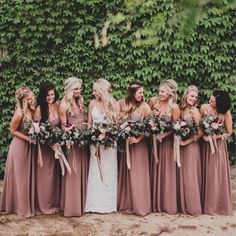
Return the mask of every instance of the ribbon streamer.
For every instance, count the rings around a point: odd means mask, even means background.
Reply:
[[[180,140],[178,136],[174,136],[174,161],[177,162],[177,166],[180,167],[181,167],[180,156]]]
[[[38,158],[37,162],[40,167],[44,166],[43,165],[42,153],[41,148],[40,142],[39,141],[37,142],[38,148]]]
[[[55,153],[54,155],[55,159],[58,159],[61,167],[62,173],[63,177],[65,173],[65,166],[69,174],[73,173],[72,172],[71,168],[62,150],[60,145],[58,143],[54,145],[53,148],[53,149]]]
[[[157,135],[153,134],[152,137],[153,152],[154,160],[155,158],[155,163],[158,164],[159,160],[158,161],[157,147]]]
[[[100,147],[98,146],[94,146],[96,147],[95,156],[97,157],[97,161],[100,174],[101,180],[103,182],[104,182],[103,179],[102,171],[101,160]]]
[[[218,146],[216,136],[214,134],[213,139],[213,141],[215,146],[215,150],[218,150]]]
[[[215,153],[215,149],[213,140],[212,136],[208,136],[209,138],[209,142],[211,150],[211,154],[214,154]]]
[[[72,157],[73,157],[72,164],[73,170],[77,173],[78,168],[77,167],[76,156],[74,152],[74,148],[71,148],[71,145],[70,148],[70,152],[73,152]]]
[[[126,144],[125,142],[126,146],[126,161],[127,167],[130,171],[131,165],[130,154],[129,145],[129,141],[130,140],[126,139]]]

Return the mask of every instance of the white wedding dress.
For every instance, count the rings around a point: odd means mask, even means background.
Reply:
[[[90,157],[89,170],[87,190],[87,196],[86,201],[85,212],[91,212],[106,213],[113,212],[117,211],[117,171],[118,173],[117,166],[117,150],[114,148],[110,148],[104,149],[104,147],[100,146],[101,171],[100,174],[97,158],[95,154],[96,153],[96,149],[94,145],[90,145],[90,153],[91,151]],[[94,106],[92,110],[92,117],[93,123],[106,122],[105,114],[103,114],[99,111],[97,107]],[[102,172],[103,182],[101,176]]]

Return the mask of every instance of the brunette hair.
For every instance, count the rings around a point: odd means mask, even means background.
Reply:
[[[55,99],[54,102],[58,101],[57,100],[57,95],[55,87],[52,83],[47,81],[47,82],[42,83],[39,90],[39,94],[37,98],[37,104],[40,108],[41,116],[41,120],[42,122],[46,122],[48,120],[49,114],[49,109],[48,104],[46,100],[47,95],[48,97],[48,93],[50,90],[54,90],[55,95]]]
[[[226,92],[221,90],[217,90],[213,92],[213,96],[215,97],[216,101],[216,108],[217,112],[221,114],[225,114],[230,108],[231,106],[231,102],[229,94]]]

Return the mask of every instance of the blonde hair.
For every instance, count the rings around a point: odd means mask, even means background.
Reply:
[[[21,87],[17,89],[15,93],[16,99],[16,105],[15,110],[20,109],[22,112],[24,116],[26,113],[27,109],[29,109],[29,104],[26,98],[27,98],[27,96],[31,93],[33,92],[27,87]],[[30,106],[30,109],[33,110],[34,110],[34,106]]]
[[[95,81],[93,86],[96,89],[100,96],[103,103],[104,103],[107,119],[108,121],[112,123],[116,123],[117,114],[116,109],[116,101],[112,94],[112,90],[111,85],[106,79],[104,79],[101,78],[96,81]]]
[[[187,101],[186,101],[187,99],[187,95],[188,97],[189,92],[193,91],[194,92],[199,93],[199,91],[197,87],[193,85],[190,85],[185,91],[182,97],[180,104],[180,109],[184,109],[187,105]],[[196,100],[196,104],[195,102],[194,107],[196,106],[197,102]]]
[[[82,86],[82,80],[76,77],[69,77],[64,83],[64,95],[62,100],[62,104],[64,104],[68,113],[71,115],[73,115],[73,113],[72,104],[74,100],[73,96],[74,92],[73,90],[77,87],[78,87],[78,85]],[[82,96],[80,94],[77,100],[76,98],[76,102],[80,109],[82,109],[83,108],[84,100]]]
[[[177,83],[173,80],[171,79],[169,79],[160,84],[160,87],[164,87],[165,92],[170,95],[170,97],[168,101],[168,104],[171,109],[173,108],[173,104],[176,103],[177,99],[177,95],[178,87]],[[155,102],[154,109],[157,109],[158,111],[160,104],[160,100],[158,96]]]

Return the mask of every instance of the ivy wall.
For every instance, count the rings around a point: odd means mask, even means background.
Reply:
[[[150,8],[146,7],[140,15],[131,19],[132,25],[130,29],[123,26],[111,25],[108,32],[109,44],[105,47],[94,48],[94,34],[99,33],[102,29],[108,13],[127,12],[122,0],[56,0],[11,0],[0,0],[0,79],[0,104],[1,108],[0,125],[0,152],[1,168],[3,167],[11,138],[9,131],[9,123],[14,110],[15,99],[14,92],[19,86],[26,85],[32,88],[37,95],[40,83],[47,80],[55,84],[60,94],[62,94],[64,80],[68,77],[73,75],[81,77],[85,83],[83,93],[87,103],[91,98],[91,89],[93,81],[101,77],[108,79],[112,84],[115,97],[118,99],[124,96],[128,82],[134,79],[143,81],[145,85],[146,99],[156,94],[158,86],[161,80],[170,79],[176,80],[179,86],[179,97],[188,85],[193,84],[197,85],[201,92],[201,103],[206,101],[213,89],[222,89],[228,91],[232,96],[233,107],[232,111],[235,115],[235,92],[234,88],[235,82],[235,35],[236,21],[234,9],[223,11],[209,4],[207,17],[202,19],[194,31],[186,37],[180,35],[175,26],[167,23],[158,33],[160,40],[156,45],[133,47],[135,40],[134,33],[138,27],[149,24],[152,15],[159,12],[170,17],[175,7],[173,1],[157,1],[154,7]]]

